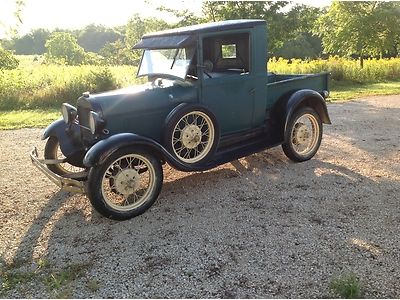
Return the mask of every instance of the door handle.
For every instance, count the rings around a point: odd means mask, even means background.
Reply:
[[[255,88],[251,88],[249,91],[249,94],[254,95],[255,93]]]

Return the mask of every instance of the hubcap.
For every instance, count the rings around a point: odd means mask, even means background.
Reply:
[[[181,139],[183,144],[186,148],[192,149],[196,147],[200,144],[201,140],[201,137],[202,133],[200,128],[196,125],[190,125],[185,127],[182,131],[181,135]]]
[[[306,156],[310,154],[314,150],[317,145],[318,138],[319,134],[319,127],[317,119],[311,114],[304,114],[296,120],[292,129],[291,138],[293,149],[300,155]]]
[[[127,196],[134,193],[138,188],[140,180],[140,176],[136,170],[130,169],[125,169],[118,173],[115,177],[115,187],[117,192],[125,196]]]

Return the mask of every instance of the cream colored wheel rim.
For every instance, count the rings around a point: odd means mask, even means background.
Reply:
[[[215,129],[212,121],[208,115],[200,111],[194,111],[184,115],[177,123],[172,134],[172,148],[176,156],[182,161],[188,163],[196,163],[203,159],[210,151],[214,141],[215,135]]]
[[[155,172],[154,168],[150,162],[146,157],[136,154],[129,154],[119,158],[109,165],[102,179],[102,192],[105,202],[112,208],[119,211],[128,211],[139,207],[149,199],[151,194],[155,187]]]
[[[58,166],[64,173],[69,174],[79,173],[85,171],[85,169],[83,168],[77,167],[68,163],[59,163]],[[60,148],[60,144],[58,142],[56,146],[54,149],[54,158],[60,160],[65,159],[65,157],[62,152]]]
[[[292,128],[291,135],[291,141],[293,149],[297,154],[302,156],[306,156],[313,152],[317,146],[318,142],[319,132],[319,125],[317,119],[311,114],[304,114],[299,117],[295,122]]]

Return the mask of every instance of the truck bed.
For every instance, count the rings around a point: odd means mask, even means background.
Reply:
[[[328,91],[328,79],[329,73],[309,74],[303,74],[299,75],[293,74],[280,74],[268,73],[267,82],[267,105],[268,107],[274,103],[278,99],[283,95],[290,92],[302,89],[311,89],[316,91],[320,93],[325,90]]]

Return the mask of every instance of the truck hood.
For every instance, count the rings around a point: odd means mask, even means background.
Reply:
[[[121,115],[134,111],[135,113],[148,112],[154,110],[159,110],[163,108],[168,107],[175,103],[190,102],[196,99],[197,95],[196,86],[189,84],[178,84],[170,82],[171,83],[163,86],[148,84],[139,85],[102,93],[90,95],[88,101],[95,104],[92,107],[100,106],[103,116],[107,117],[107,115]]]

